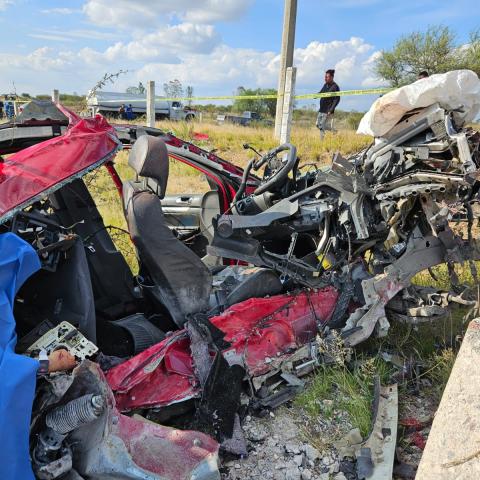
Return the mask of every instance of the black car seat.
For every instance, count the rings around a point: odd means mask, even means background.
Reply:
[[[135,143],[130,153],[128,162],[138,176],[155,180],[159,190],[155,192],[148,187],[148,182],[128,181],[123,184],[123,193],[124,209],[131,237],[143,266],[148,272],[154,284],[149,287],[149,292],[166,307],[176,324],[181,327],[186,319],[186,315],[207,310],[212,286],[212,278],[208,268],[197,255],[181,242],[172,232],[167,225],[162,211],[161,200],[165,194],[169,171],[169,160],[166,145],[160,138],[142,134]]]

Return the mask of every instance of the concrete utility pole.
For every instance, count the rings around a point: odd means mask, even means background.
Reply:
[[[59,91],[58,89],[54,89],[52,92],[52,101],[56,103],[60,102],[59,101]]]
[[[286,76],[284,96],[284,100],[281,126],[280,137],[280,144],[290,143],[291,123],[293,111],[295,90],[296,72],[296,67],[288,67],[286,70]]]
[[[147,81],[146,114],[146,125],[149,127],[155,127],[155,81]]]
[[[278,87],[278,93],[276,109],[275,128],[275,138],[279,139],[280,135],[283,111],[286,76],[286,69],[293,66],[293,60],[295,37],[295,33],[297,6],[297,0],[285,0],[284,20],[283,29],[281,53],[279,78]]]

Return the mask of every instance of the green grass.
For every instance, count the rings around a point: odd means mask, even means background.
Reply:
[[[319,417],[335,421],[339,412],[346,412],[349,425],[353,428],[359,428],[361,433],[364,438],[369,434],[372,422],[372,410],[374,379],[378,375],[383,382],[388,381],[388,377],[391,370],[390,366],[378,358],[360,358],[351,369],[346,366],[324,366],[317,370],[305,391],[296,398],[294,405],[304,411],[314,421]],[[325,446],[339,440],[345,431],[337,430],[331,438],[321,438],[321,445]],[[317,432],[307,429],[305,433],[307,440],[318,444]]]
[[[427,364],[428,368],[425,373],[432,382],[432,391],[437,401],[440,401],[449,378],[456,358],[456,353],[452,348],[447,348],[434,353],[428,360]]]

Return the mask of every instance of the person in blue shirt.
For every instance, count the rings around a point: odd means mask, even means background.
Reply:
[[[125,109],[125,116],[127,120],[133,120],[134,118],[133,109],[132,104],[129,104]]]
[[[9,101],[7,102],[5,102],[5,115],[8,119],[12,119],[14,117],[15,113],[14,106],[13,102]]]

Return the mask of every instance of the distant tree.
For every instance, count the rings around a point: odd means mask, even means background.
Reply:
[[[463,66],[464,68],[468,68],[476,72],[480,77],[480,29],[477,30],[470,33],[470,42],[465,46],[461,47]]]
[[[268,99],[257,98],[259,99],[253,99],[235,99],[233,106],[233,110],[238,112],[249,111],[253,111],[271,116],[275,116],[276,106],[276,98]],[[236,96],[247,96],[274,95],[277,93],[276,89],[271,88],[267,89],[263,89],[259,88],[255,89],[249,89],[242,86],[237,88]]]
[[[419,72],[425,70],[430,74],[441,73],[454,69],[469,68],[480,74],[480,32],[472,32],[469,44],[463,45],[458,45],[455,40],[455,34],[449,27],[441,26],[432,26],[425,32],[415,32],[409,35],[401,37],[395,44],[391,50],[383,50],[376,63],[375,68],[377,75],[395,87],[410,83],[416,79]]]
[[[174,79],[167,82],[163,84],[165,96],[168,98],[178,98],[183,97],[184,92],[182,83],[178,79]]]
[[[31,98],[31,95],[28,93],[21,93],[21,95],[19,96],[26,98]]]
[[[187,86],[186,89],[186,97],[188,98],[192,98],[194,94],[194,90],[193,86]],[[188,100],[188,105],[190,108],[192,104],[192,100]]]
[[[99,80],[97,82],[93,87],[93,88],[89,90],[87,94],[86,99],[87,100],[95,96],[96,92],[102,88],[109,83],[114,83],[118,77],[122,74],[126,74],[129,70],[122,70],[122,69],[117,72],[113,73],[105,73],[103,77]]]
[[[139,82],[138,86],[131,86],[127,87],[126,92],[127,93],[137,95],[143,95],[146,93],[146,89],[142,83],[143,82]]]

